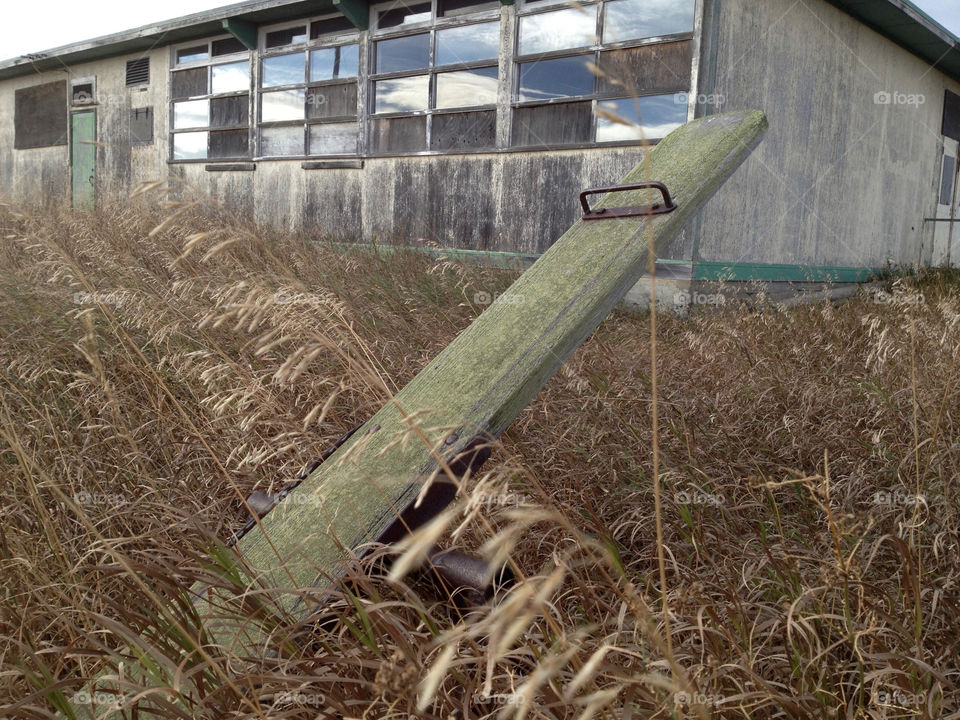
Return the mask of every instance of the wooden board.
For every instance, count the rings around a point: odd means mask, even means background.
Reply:
[[[642,162],[623,179],[624,184],[652,179],[666,183],[679,207],[668,215],[576,223],[553,246],[342,447],[293,492],[298,498],[274,509],[235,546],[249,574],[250,588],[291,589],[284,604],[297,614],[314,610],[300,604],[298,589],[327,586],[338,577],[346,561],[345,553],[379,536],[417,496],[424,480],[436,473],[439,459],[458,455],[477,433],[498,437],[639,278],[648,264],[648,237],[659,247],[670,239],[749,154],[768,126],[764,113],[753,111],[710,117],[687,124],[669,135],[650,153],[648,166]],[[268,641],[238,601],[193,588],[202,601],[197,607],[214,639],[228,647],[258,652],[270,651]],[[611,207],[644,204],[660,197],[651,190],[606,195],[597,205]],[[576,198],[544,198],[544,202],[577,202]]]

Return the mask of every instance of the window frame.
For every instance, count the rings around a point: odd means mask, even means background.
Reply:
[[[354,158],[363,156],[363,128],[365,121],[361,106],[362,90],[364,79],[364,33],[356,28],[335,31],[310,39],[312,23],[342,17],[339,13],[326,13],[320,15],[259,27],[255,87],[256,96],[253,105],[256,115],[253,151],[255,160],[314,160]],[[358,56],[357,75],[351,80],[356,86],[358,100],[355,114],[321,118],[310,118],[307,109],[309,92],[312,88],[349,85],[351,78],[336,78],[320,81],[311,81],[311,51],[341,47],[356,44]],[[351,153],[310,154],[310,131],[312,126],[327,124],[345,124],[352,121],[357,124],[357,150]],[[304,117],[297,120],[262,121],[262,99],[264,94],[300,89],[304,90]],[[297,54],[303,55],[304,65],[303,81],[299,83],[263,87],[263,62],[269,58]],[[303,154],[272,155],[262,154],[262,130],[280,127],[301,126],[303,133]],[[306,37],[305,41],[267,49],[266,44],[267,34],[304,25]]]
[[[213,43],[235,37],[229,34],[218,34],[203,39],[180,43],[170,46],[170,60],[168,98],[168,136],[169,140],[168,163],[206,163],[243,161],[250,160],[252,155],[253,129],[252,117],[254,90],[255,53],[249,49],[213,56]],[[247,125],[211,126],[213,100],[240,96],[247,95]],[[244,61],[248,63],[248,84],[246,89],[213,94],[213,67],[221,65],[235,64]],[[210,152],[211,134],[215,132],[243,130],[247,129],[247,154],[212,158]],[[177,72],[206,68],[206,94],[174,99],[174,77]],[[204,126],[195,126],[180,128],[175,127],[176,104],[180,103],[203,100],[208,103],[208,124]],[[204,158],[175,158],[175,135],[196,132],[207,132],[207,149]],[[207,58],[182,62],[177,61],[178,51],[204,45],[207,49]]]

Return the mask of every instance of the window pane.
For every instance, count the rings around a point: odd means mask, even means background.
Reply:
[[[429,75],[418,76],[379,81],[375,83],[375,112],[398,112],[424,110],[428,108]]]
[[[298,156],[304,154],[304,129],[302,125],[286,127],[262,128],[260,133],[261,143],[261,156]]]
[[[249,139],[248,130],[232,130],[211,132],[210,143],[209,157],[214,158],[236,158],[249,156]]]
[[[249,94],[231,96],[211,99],[210,104],[210,126],[217,128],[247,126],[249,114]]]
[[[519,53],[523,55],[586,46],[595,43],[596,27],[596,5],[585,8],[573,8],[522,17],[520,23]]]
[[[198,67],[190,69],[177,71],[172,74],[172,82],[171,92],[174,99],[194,97],[208,94],[208,80],[207,75],[208,71],[208,67]]]
[[[195,159],[207,158],[207,144],[208,132],[191,132],[189,133],[177,133],[173,135],[173,156],[174,160]]]
[[[429,63],[429,34],[420,34],[376,42],[377,72],[394,72],[426,68]]]
[[[305,82],[305,54],[301,52],[266,58],[262,60],[262,87],[273,87],[286,85],[301,84]]]
[[[540,100],[558,97],[586,95],[593,92],[594,76],[586,63],[592,60],[592,56],[576,56],[537,61],[521,64],[520,69],[520,91],[519,100],[524,101]]]
[[[413,5],[409,7],[399,7],[392,9],[379,12],[377,25],[380,29],[429,21],[431,17],[431,7],[430,3],[422,3],[424,4]]]
[[[305,89],[298,89],[261,93],[261,122],[272,122],[305,119]]]
[[[203,45],[194,47],[181,49],[177,51],[177,64],[200,60],[204,60],[208,58],[208,50],[206,45]]]
[[[197,127],[205,127],[209,125],[209,100],[195,100],[197,101],[178,102],[174,103],[174,129]]]
[[[603,37],[604,43],[690,32],[694,30],[694,10],[695,0],[615,0],[606,4]]]
[[[349,154],[355,154],[357,150],[358,126],[356,122],[344,123],[314,125],[310,126],[310,155]]]
[[[341,16],[313,22],[310,27],[310,39],[316,39],[324,35],[338,33],[351,32],[355,32],[356,28],[350,20]]]
[[[591,100],[576,102],[520,107],[515,109],[513,116],[512,143],[515,146],[549,147],[558,145],[588,143],[592,141],[591,128],[593,113]]]
[[[499,49],[499,22],[491,22],[441,30],[437,32],[436,65],[444,65],[456,63],[464,63],[497,58]]]
[[[247,61],[220,65],[214,65],[212,69],[212,94],[249,90],[250,85],[249,72],[249,65]]]
[[[231,37],[212,42],[212,55],[215,57],[234,53],[247,52],[248,49],[238,40]]]
[[[306,26],[298,26],[281,30],[270,32],[266,34],[266,48],[271,48],[282,47],[286,45],[296,44],[306,42],[307,37]]]
[[[447,113],[434,115],[431,136],[431,150],[454,151],[464,149],[494,148],[496,137],[496,110],[487,111],[459,113]]]
[[[601,102],[599,107],[631,123],[631,125],[622,125],[602,116],[597,117],[597,141],[599,142],[649,139],[661,139],[687,121],[687,94],[671,95],[621,99]]]
[[[353,44],[340,47],[315,50],[310,53],[310,81],[315,82],[340,78],[357,77],[359,64],[358,45]]]
[[[306,99],[308,118],[328,118],[350,116],[356,116],[358,108],[357,85],[354,81],[341,84],[331,84],[310,88],[307,92]]]
[[[498,0],[490,3],[486,0],[438,0],[438,15],[445,17],[455,16],[475,12],[498,9],[500,5]]]
[[[462,107],[480,105],[495,104],[497,97],[497,87],[498,67],[493,67],[437,74],[437,83],[436,108],[443,108]]]

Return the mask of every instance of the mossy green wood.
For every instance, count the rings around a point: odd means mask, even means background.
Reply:
[[[747,111],[703,118],[676,129],[622,180],[624,184],[657,179],[668,186],[679,209],[667,215],[578,222],[359,431],[235,546],[252,592],[264,587],[289,610],[310,610],[297,605],[304,589],[327,586],[337,578],[353,549],[378,536],[420,492],[423,481],[437,471],[437,458],[455,456],[478,432],[498,437],[639,278],[648,264],[650,237],[657,248],[671,239],[749,154],[768,126],[763,112]],[[266,623],[238,610],[234,599],[197,587],[198,610],[212,639],[237,652],[263,652],[269,643]],[[597,207],[633,206],[660,199],[657,192],[646,190],[606,195]],[[577,202],[576,198],[544,198],[544,203]]]

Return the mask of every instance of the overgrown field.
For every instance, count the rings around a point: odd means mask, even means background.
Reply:
[[[154,669],[153,697],[166,704],[163,717],[282,718],[960,718],[960,481],[960,283],[955,275],[931,273],[842,304],[759,310],[733,307],[684,317],[656,316],[657,438],[653,431],[651,316],[613,313],[509,429],[489,463],[465,485],[460,530],[443,543],[470,552],[507,553],[522,579],[482,607],[459,609],[416,573],[393,583],[378,566],[357,566],[330,601],[322,619],[281,617],[278,647],[251,658],[210,644],[180,592],[199,580],[229,585],[229,564],[215,547],[244,521],[239,495],[280,486],[346,430],[368,418],[484,309],[478,301],[505,289],[514,275],[406,254],[353,254],[250,227],[215,209],[161,202],[149,194],[89,217],[0,206],[0,717],[48,717],[84,695],[84,678],[138,664],[130,643]],[[659,493],[652,473],[655,442],[659,453]],[[662,523],[662,568],[657,540],[657,515]]]

